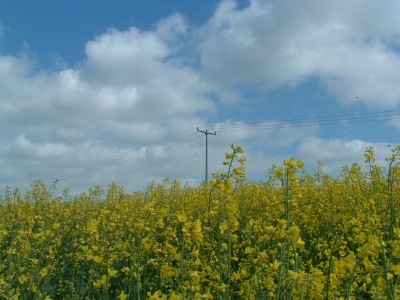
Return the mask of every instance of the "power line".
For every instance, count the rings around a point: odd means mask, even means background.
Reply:
[[[135,157],[133,157],[121,160],[110,165],[99,167],[77,174],[65,177],[62,177],[58,180],[62,180],[78,176],[95,171],[103,169],[120,164],[124,162],[125,162],[147,156],[149,154],[151,154],[171,148],[190,141],[201,138],[199,137],[195,137],[188,140],[177,143],[173,145],[169,145],[165,146],[160,149],[155,150],[144,153]]]
[[[336,125],[346,123],[358,123],[373,122],[396,119],[400,119],[400,110],[394,110],[390,111],[385,111],[368,113],[339,115],[308,118],[289,119],[283,120],[277,120],[259,123],[250,123],[215,124],[206,126],[217,129],[221,132],[274,129],[281,128],[318,126]],[[124,162],[140,158],[145,156],[151,154],[200,138],[198,137],[187,139],[192,136],[196,135],[196,133],[187,134],[178,138],[178,137],[195,129],[193,128],[187,130],[135,149],[131,150],[85,165],[81,167],[42,178],[43,181],[56,179],[64,180],[106,168],[117,165]],[[17,188],[22,188],[30,185],[30,183],[17,184]],[[207,180],[207,165],[206,167],[206,182]],[[159,143],[164,141],[164,144]],[[204,132],[197,129],[197,131]],[[143,151],[140,149],[146,149]]]
[[[231,129],[219,129],[219,132],[243,131],[252,130],[256,130],[277,129],[281,128],[302,127],[309,127],[322,126],[333,125],[344,124],[344,122],[331,122],[327,123],[310,123],[294,124],[286,123],[278,124],[274,126],[262,126],[246,127],[246,125],[239,127]],[[365,123],[383,121],[387,120],[400,119],[400,115],[398,118],[391,118],[375,120],[362,120],[358,121],[356,120],[349,122],[345,122],[350,124],[357,123]]]
[[[395,111],[391,111],[372,113],[368,113],[356,115],[344,115],[315,118],[294,119],[282,120],[278,120],[260,123],[247,123],[245,124],[241,123],[221,124],[209,125],[207,126],[216,129],[220,132],[251,130],[276,129],[283,127],[299,127],[318,126],[333,125],[351,123],[359,123],[383,121],[387,120],[398,119],[400,118],[400,114],[400,110]],[[348,117],[344,119],[343,117]]]
[[[145,146],[121,153],[117,155],[88,164],[78,168],[63,172],[48,176],[42,178],[43,181],[49,180],[53,180],[56,178],[59,180],[70,178],[102,169],[125,162],[131,160],[138,158],[166,149],[198,138],[198,137],[187,140],[182,141],[178,143],[171,145],[177,141],[196,135],[196,133],[188,134],[182,137],[176,138],[166,143],[160,145],[159,143],[186,133],[194,130],[193,128],[182,132],[160,140],[154,142]],[[22,188],[32,184],[27,182],[17,185],[16,188]],[[141,149],[145,149],[145,155],[141,150]],[[156,149],[161,146],[161,149]]]
[[[295,123],[299,123],[302,121],[315,122],[320,121],[324,121],[324,120],[328,121],[341,120],[338,118],[350,117],[350,119],[369,118],[376,118],[382,116],[400,116],[400,110],[393,110],[389,111],[384,111],[368,113],[352,114],[348,114],[328,116],[319,117],[305,118],[288,119],[269,121],[265,123],[272,124],[276,123],[280,124],[286,122]],[[242,124],[218,124],[218,128],[227,127],[238,126],[242,126]],[[247,122],[246,125],[260,125],[260,122],[257,123],[253,122]],[[208,124],[207,127],[217,126],[214,124]]]

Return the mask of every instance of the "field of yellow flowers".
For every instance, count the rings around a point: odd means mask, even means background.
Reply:
[[[68,200],[68,190],[60,197],[54,197],[54,184],[49,189],[41,180],[34,183],[23,198],[17,191],[6,190],[6,194],[0,200],[0,299],[262,299],[400,299],[400,185],[399,146],[393,149],[385,167],[376,166],[373,147],[365,150],[366,170],[356,164],[343,168],[341,177],[334,178],[322,172],[322,164],[318,162],[313,175],[305,173],[302,162],[293,159],[285,160],[283,166],[268,169],[266,181],[251,182],[246,179],[242,147],[232,146],[232,151],[226,154],[225,171],[213,174],[213,180],[198,187],[181,186],[177,181],[149,185],[146,191],[126,194],[122,188],[113,183],[106,192],[97,187]]]

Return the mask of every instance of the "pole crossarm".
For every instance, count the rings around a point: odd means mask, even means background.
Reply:
[[[197,128],[197,131],[200,132],[201,132],[207,135],[211,134],[212,135],[216,135],[216,132],[212,133],[213,132],[209,132],[206,128],[206,131],[199,130],[198,126]]]
[[[205,177],[205,183],[207,186],[208,182],[208,135],[216,135],[216,132],[212,133],[213,132],[209,132],[206,128],[206,131],[199,130],[198,126],[197,129],[197,131],[205,134],[206,138],[206,154]]]

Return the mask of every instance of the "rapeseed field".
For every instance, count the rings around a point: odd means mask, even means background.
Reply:
[[[66,189],[61,197],[54,197],[55,184],[48,188],[42,181],[34,182],[26,195],[8,189],[0,201],[0,299],[228,299],[400,299],[399,277],[400,273],[400,167],[398,157],[400,147],[394,148],[385,166],[376,166],[373,147],[365,149],[366,169],[357,164],[344,167],[338,179],[323,173],[322,163],[318,163],[312,175],[306,173],[303,162],[292,159],[285,160],[283,166],[269,168],[265,181],[253,182],[246,179],[243,148],[232,145],[232,151],[226,154],[223,171],[213,174],[213,179],[199,187],[181,186],[178,181],[150,184],[146,191],[128,194],[115,183],[110,184],[107,192],[97,187],[70,199]]]

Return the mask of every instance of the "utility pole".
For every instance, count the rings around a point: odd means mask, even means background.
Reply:
[[[205,183],[207,186],[208,182],[208,136],[209,134],[214,135],[216,135],[216,132],[212,133],[213,132],[208,132],[208,130],[204,131],[199,130],[197,126],[197,131],[200,132],[204,133],[206,137],[206,157],[205,174]]]

